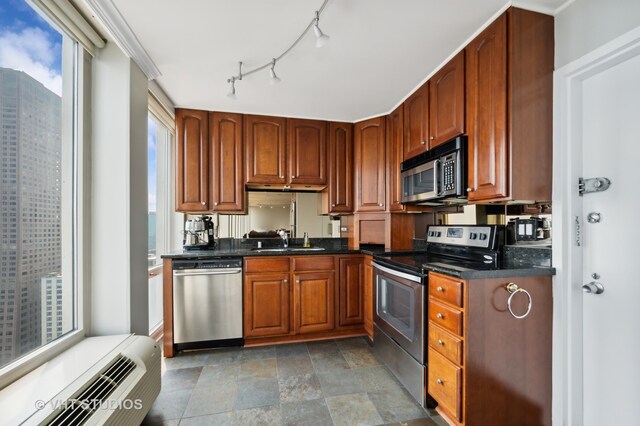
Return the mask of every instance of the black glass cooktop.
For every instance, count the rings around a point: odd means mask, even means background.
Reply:
[[[375,255],[376,262],[384,265],[411,273],[423,275],[427,273],[426,264],[441,265],[448,267],[477,270],[494,270],[499,268],[496,260],[486,260],[487,263],[483,260],[457,258],[453,257],[435,255],[435,254],[421,252],[423,253],[405,254],[393,254]]]

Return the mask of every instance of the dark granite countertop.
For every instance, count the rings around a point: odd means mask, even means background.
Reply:
[[[365,254],[372,255],[389,251],[378,245],[364,245],[357,249],[348,248],[346,238],[310,238],[311,247],[321,247],[325,250],[312,251],[306,251],[302,248],[303,240],[298,238],[289,240],[289,250],[280,252],[276,251],[256,251],[258,241],[262,241],[264,249],[284,247],[281,239],[221,239],[217,241],[216,249],[210,250],[182,250],[168,253],[161,256],[162,258],[179,259],[199,259],[256,256],[284,256],[317,255]]]
[[[504,264],[497,269],[481,270],[460,267],[453,265],[433,262],[423,264],[424,268],[430,271],[436,272],[465,279],[505,278],[510,277],[535,276],[546,276],[555,275],[555,268],[542,266],[530,265],[520,265]]]
[[[219,240],[216,248],[212,250],[180,251],[164,254],[161,258],[180,259],[204,259],[255,256],[281,256],[332,255],[365,254],[375,256],[402,255],[409,257],[424,253],[424,250],[390,250],[378,245],[364,245],[357,249],[348,248],[346,239],[312,238],[311,243],[312,247],[324,247],[322,251],[296,251],[295,248],[302,248],[302,239],[291,239],[289,248],[294,250],[278,252],[253,250],[257,244],[257,240],[239,239],[225,239]],[[483,270],[465,267],[457,264],[445,263],[438,261],[421,263],[415,267],[421,266],[424,270],[437,272],[465,279],[497,278],[523,276],[548,275],[555,275],[555,268],[550,267],[551,249],[543,250],[537,249],[533,251],[529,248],[509,247],[505,251],[505,255],[499,268],[495,268]],[[263,248],[282,247],[282,242],[278,240],[263,240]]]

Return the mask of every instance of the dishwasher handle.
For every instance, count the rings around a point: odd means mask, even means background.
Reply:
[[[225,268],[223,269],[192,269],[178,270],[174,270],[173,275],[175,277],[185,276],[208,275],[224,275],[241,273],[243,268]]]

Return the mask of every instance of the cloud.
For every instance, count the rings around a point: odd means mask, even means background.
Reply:
[[[24,72],[40,82],[47,88],[58,95],[62,94],[62,76],[60,71],[55,68],[56,55],[60,52],[60,44],[49,39],[47,32],[35,27],[29,27],[16,32],[6,32],[0,33],[0,67],[10,68]]]

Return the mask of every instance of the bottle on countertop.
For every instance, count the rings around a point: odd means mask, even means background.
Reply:
[[[303,247],[311,247],[308,235],[307,231],[306,233],[305,231],[304,236]]]

